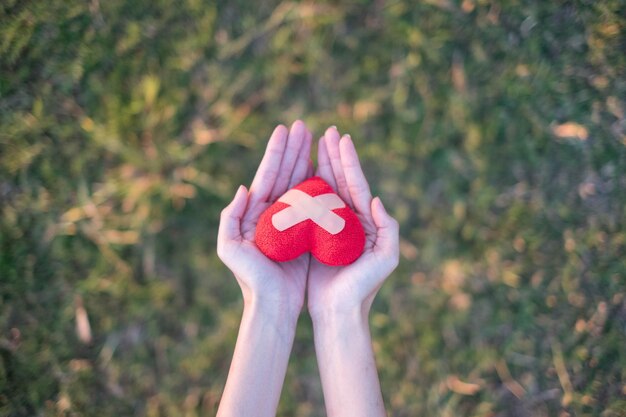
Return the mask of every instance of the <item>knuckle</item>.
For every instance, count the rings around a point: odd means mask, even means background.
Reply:
[[[365,187],[361,184],[351,184],[348,186],[348,190],[351,194],[358,195],[365,191]]]
[[[398,236],[399,234],[399,223],[396,219],[392,218],[390,218],[389,225],[390,229],[393,230],[394,235]]]
[[[224,244],[218,241],[216,249],[216,252],[218,256],[221,260],[224,260],[224,256],[225,252],[224,248]]]
[[[219,259],[227,265],[230,258],[229,253],[230,252],[227,243],[223,242],[218,242],[216,250]]]
[[[394,269],[399,265],[400,259],[399,253],[396,252],[392,258],[392,262],[391,265],[393,266],[393,270]]]
[[[387,250],[380,253],[379,262],[383,270],[387,272],[391,272],[398,266],[399,262],[399,254],[397,250]]]
[[[391,269],[392,270],[393,270],[398,266],[400,261],[399,244],[396,244],[391,251],[388,256],[388,263]]]
[[[393,254],[388,256],[385,263],[385,268],[387,272],[387,274],[389,274],[395,270],[398,267],[399,263],[399,257],[397,254]]]

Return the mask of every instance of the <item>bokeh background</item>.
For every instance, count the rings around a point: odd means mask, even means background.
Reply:
[[[401,264],[379,293],[371,315],[372,334],[386,406],[391,416],[626,416],[626,54],[624,1],[522,1],[462,0],[317,2],[164,0],[2,0],[0,18],[0,416],[207,416],[215,413],[230,362],[242,307],[239,288],[214,253],[218,216],[240,183],[249,184],[274,125],[301,118],[319,135],[331,123],[353,136],[374,194],[380,196],[401,224]],[[280,416],[325,416],[309,317],[302,314],[280,404]]]

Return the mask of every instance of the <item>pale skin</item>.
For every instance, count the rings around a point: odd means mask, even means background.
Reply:
[[[298,320],[307,292],[307,306],[313,322],[315,346],[328,416],[384,416],[385,412],[369,333],[368,316],[374,297],[383,283],[398,263],[398,224],[385,210],[379,198],[373,199],[350,135],[341,136],[334,126],[327,129],[318,144],[318,166],[315,173],[329,183],[342,199],[354,209],[365,230],[366,241],[363,255],[352,264],[344,267],[333,267],[322,264],[307,253],[290,262],[277,263],[264,256],[253,242],[258,216],[285,192],[313,174],[310,156],[312,135],[302,121],[296,121],[289,130],[283,126],[277,126],[269,140],[266,151],[249,191],[241,185],[232,202],[222,212],[218,237],[218,255],[234,274],[243,292],[244,310],[230,370],[217,416],[275,416]]]

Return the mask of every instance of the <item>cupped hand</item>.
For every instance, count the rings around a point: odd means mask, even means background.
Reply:
[[[331,126],[319,141],[317,174],[333,187],[344,201],[352,207],[362,223],[366,237],[364,252],[355,262],[347,266],[339,267],[329,266],[321,263],[311,256],[308,277],[308,309],[313,318],[329,313],[333,314],[350,313],[357,311],[367,314],[376,294],[386,278],[397,266],[399,258],[399,227],[397,221],[388,214],[379,198],[372,198],[369,186],[361,168],[353,142],[349,134],[341,137],[336,128]]]
[[[249,191],[244,186],[240,186],[232,202],[222,211],[218,233],[217,252],[221,259],[234,274],[241,288],[245,304],[258,303],[278,313],[297,317],[303,305],[309,262],[309,254],[303,255],[292,261],[277,263],[266,257],[256,246],[254,239],[257,222],[261,213],[290,188],[303,181],[312,174],[312,167],[310,162],[311,134],[302,121],[295,121],[289,131],[282,125],[277,126],[272,134],[263,157]]]

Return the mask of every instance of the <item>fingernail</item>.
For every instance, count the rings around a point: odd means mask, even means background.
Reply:
[[[349,134],[344,134],[342,138],[347,138],[351,140],[351,135]]]

